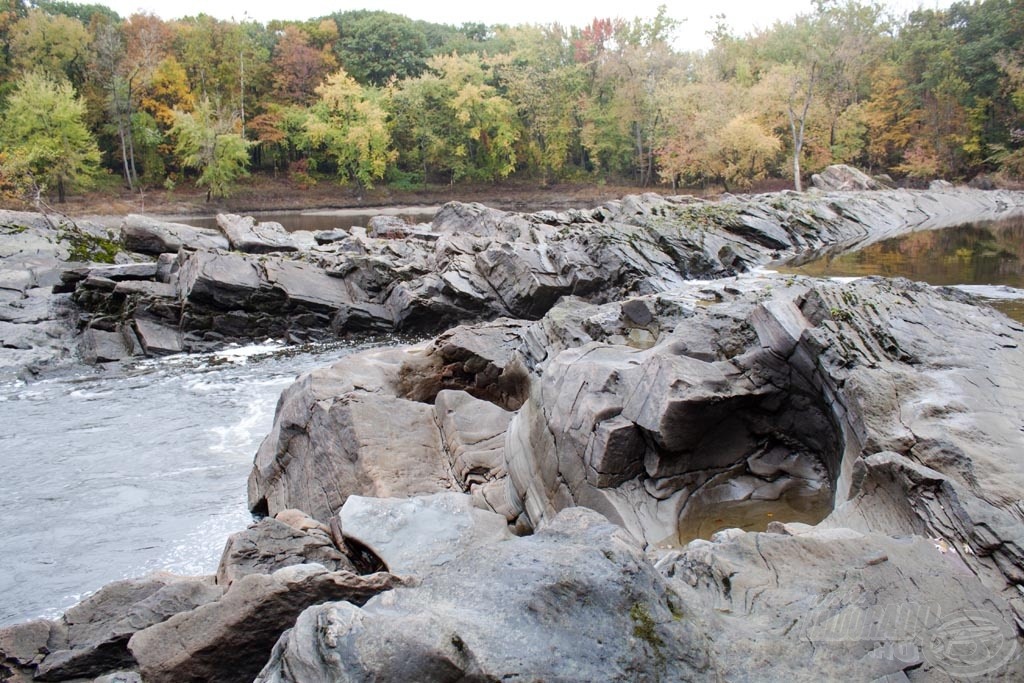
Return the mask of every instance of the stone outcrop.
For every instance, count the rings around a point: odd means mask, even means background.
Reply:
[[[828,166],[821,173],[812,175],[812,183],[815,188],[825,191],[853,191],[880,190],[884,188],[880,182],[855,168],[844,164]]]
[[[313,563],[321,565],[331,571],[343,570],[355,572],[355,567],[343,551],[337,547],[328,526],[318,523],[298,511],[284,510],[280,519],[267,518],[259,521],[246,530],[232,535],[227,541],[216,576],[216,583],[225,588],[241,578],[250,574],[269,574],[281,568],[299,564]],[[299,513],[299,528],[281,520],[290,518],[288,512]]]
[[[295,252],[298,248],[288,233],[280,223],[272,222],[258,222],[251,216],[240,216],[232,214],[218,214],[217,223],[229,243],[232,250],[247,253]]]
[[[108,585],[68,611],[57,622],[37,621],[0,630],[0,679],[6,667],[12,674],[18,670],[27,680],[34,674],[35,680],[57,681],[96,676],[135,664],[126,646],[133,634],[182,612],[186,612],[218,599],[222,594],[212,580],[160,575],[145,579],[120,581]]]
[[[591,511],[579,508],[565,511],[535,535],[526,538],[490,537],[441,556],[416,587],[400,588],[372,599],[360,608],[349,603],[333,603],[306,611],[277,645],[269,662],[256,680],[265,683],[323,680],[438,681],[520,679],[524,680],[607,681],[701,680],[709,675],[711,663],[698,621],[684,612],[686,608],[628,535]],[[438,519],[438,534],[455,537],[459,529]],[[414,522],[401,512],[392,520]]]
[[[1022,538],[1020,428],[1011,407],[1024,401],[1024,328],[997,313],[969,304],[962,295],[903,281],[865,280],[843,284],[778,276],[688,284],[666,293],[601,305],[568,299],[535,323],[502,320],[458,328],[425,345],[356,356],[301,378],[287,393],[250,480],[250,502],[257,508],[299,507],[327,520],[340,508],[343,529],[351,496],[377,496],[380,485],[418,495],[423,484],[468,492],[477,506],[495,511],[517,531],[543,531],[562,510],[586,506],[626,529],[655,558],[681,552],[686,566],[725,543],[744,556],[752,577],[798,575],[804,554],[873,568],[879,582],[867,589],[850,575],[823,572],[793,594],[784,588],[762,608],[738,610],[770,633],[796,618],[808,634],[842,642],[833,650],[793,645],[797,664],[773,665],[780,677],[795,675],[800,666],[821,666],[825,656],[841,658],[832,670],[848,675],[867,670],[882,677],[920,668],[938,674],[955,665],[923,639],[959,614],[987,610],[993,628],[1019,647],[1015,623],[1024,623]],[[889,638],[904,657],[875,662],[881,647],[862,634],[833,637],[813,630],[848,613],[825,599],[839,586],[905,610],[934,598],[928,591],[897,599],[915,569],[928,575],[920,583],[956,581],[918,625],[899,627]],[[362,447],[334,450],[329,439],[357,425],[332,426],[309,417],[355,403],[373,415],[372,403],[404,417],[402,435],[419,434],[417,466],[429,466],[403,485],[392,468],[373,474],[378,452],[412,452],[390,435]],[[729,574],[705,557],[696,586],[718,571],[718,590],[729,594]],[[722,646],[716,670],[735,674],[741,652]],[[324,611],[318,615],[348,633],[355,613]],[[429,660],[455,661],[418,640],[404,644]],[[333,477],[324,464],[339,461],[368,477]],[[732,622],[716,616],[707,637],[728,640]],[[778,558],[756,560],[748,552],[767,543],[778,544]],[[766,653],[790,647],[782,637],[761,639]],[[703,594],[691,604],[713,613],[722,605]],[[1011,679],[1022,670],[1007,659],[999,674]],[[388,546],[371,532],[361,542]],[[321,444],[315,454],[291,444]],[[699,540],[721,532],[714,548]],[[427,409],[414,424],[415,404]]]
[[[156,255],[164,253],[177,254],[180,249],[192,250],[203,249],[230,249],[229,241],[224,235],[215,230],[194,227],[189,225],[160,220],[136,214],[130,214],[125,217],[121,230],[121,235],[126,249],[140,253]]]
[[[689,278],[714,278],[744,272],[778,257],[889,237],[907,231],[996,217],[1024,209],[1020,193],[946,189],[939,191],[896,191],[758,195],[707,202],[690,197],[632,196],[593,209],[516,215],[475,204],[450,203],[440,210],[430,225],[409,226],[399,219],[384,217],[371,221],[371,230],[354,229],[318,239],[299,239],[274,225],[236,216],[220,216],[221,228],[228,234],[231,250],[181,248],[175,265],[152,278],[158,287],[149,294],[137,285],[116,292],[100,279],[86,277],[77,282],[76,300],[96,320],[114,318],[137,335],[139,317],[176,334],[144,349],[198,351],[225,343],[274,337],[297,343],[357,333],[403,331],[436,332],[462,322],[500,317],[539,320],[562,296],[575,295],[595,303],[671,290]]]
[[[393,575],[382,573],[362,577],[347,571],[329,572],[319,565],[293,565],[269,574],[250,574],[234,582],[218,601],[178,615],[135,634],[127,645],[145,681],[154,683],[196,680],[248,682],[258,673],[282,631],[293,623],[300,613],[308,607],[331,600],[345,600],[349,604],[361,604],[374,595],[392,588],[400,583]]]
[[[53,296],[52,289],[61,282],[61,274],[69,265],[68,260],[72,258],[72,244],[63,237],[64,224],[52,222],[40,214],[0,210],[0,348],[4,349],[0,361],[0,375],[7,379],[17,375],[30,376],[40,371],[44,366],[58,363],[72,357],[77,349],[74,336],[77,311],[67,294]],[[80,228],[98,236],[103,234],[102,228],[82,221]]]
[[[689,198],[631,197],[588,211],[511,214],[469,204],[448,204],[428,229],[383,220],[315,246],[298,239],[289,254],[184,249],[153,264],[68,270],[62,282],[87,311],[86,341],[97,361],[124,353],[164,352],[268,334],[299,340],[360,330],[424,329],[482,317],[420,344],[367,351],[305,374],[284,392],[249,479],[249,505],[267,518],[229,539],[217,577],[164,586],[112,588],[62,619],[0,630],[0,676],[53,680],[103,675],[158,681],[459,680],[923,680],[971,677],[1009,681],[1024,678],[1024,524],[1020,405],[1024,404],[1024,327],[958,293],[898,280],[821,281],[785,276],[730,277],[774,257],[839,244],[848,247],[904,232],[1021,210],[1020,194],[945,190],[783,194],[706,203]],[[174,587],[174,600],[139,605]]]

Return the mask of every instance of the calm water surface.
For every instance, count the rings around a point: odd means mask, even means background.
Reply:
[[[1019,320],[1024,319],[1024,216],[999,221],[971,224],[952,228],[915,233],[876,243],[856,252],[806,258],[791,262],[777,270],[818,277],[841,277],[879,275],[890,277],[903,277],[936,285],[954,285],[990,300],[993,305]]]
[[[436,207],[409,207],[389,208],[385,207],[368,210],[332,210],[265,212],[250,212],[245,215],[252,215],[259,222],[279,222],[288,232],[346,229],[356,226],[365,227],[371,218],[380,215],[388,215],[400,217],[412,224],[429,223],[436,213]],[[166,219],[199,227],[217,229],[216,216],[180,216]]]

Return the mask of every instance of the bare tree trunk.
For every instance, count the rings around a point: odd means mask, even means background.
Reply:
[[[134,190],[133,182],[128,160],[127,155],[127,143],[125,139],[125,135],[123,121],[119,116],[118,127],[118,132],[121,145],[123,169],[124,177],[130,191]]]
[[[811,63],[803,99],[802,108],[799,116],[795,109],[795,101],[800,84],[799,79],[794,79],[787,106],[787,110],[793,142],[793,155],[794,187],[797,192],[802,192],[802,183],[800,163],[800,158],[804,141],[807,115],[813,98],[813,90],[817,73],[817,63]]]

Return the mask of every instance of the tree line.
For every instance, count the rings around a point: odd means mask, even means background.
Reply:
[[[224,196],[250,172],[276,173],[304,185],[333,181],[410,188],[429,183],[489,182],[515,176],[543,182],[570,180],[682,186],[715,184],[740,191],[765,178],[788,178],[800,189],[801,179],[831,163],[847,163],[902,179],[967,178],[979,173],[1024,176],[1024,5],[1013,0],[977,0],[893,18],[881,5],[848,0],[818,0],[812,12],[741,37],[720,22],[709,50],[689,51],[673,42],[678,23],[662,7],[654,18],[596,19],[586,26],[435,24],[381,11],[346,11],[307,21],[222,21],[203,15],[168,21],[143,13],[124,18],[102,6],[51,0],[0,0],[0,190],[8,194],[81,190],[106,172],[132,190],[195,182],[213,196]]]

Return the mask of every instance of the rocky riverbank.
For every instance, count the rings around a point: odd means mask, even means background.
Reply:
[[[671,290],[689,279],[719,278],[737,274],[781,257],[879,239],[904,232],[1002,216],[1024,208],[1021,193],[944,189],[933,191],[842,192],[728,197],[713,203],[688,197],[634,196],[587,210],[514,214],[474,204],[448,203],[429,225],[410,226],[395,216],[372,219],[366,229],[288,234],[279,225],[223,214],[218,232],[129,214],[116,233],[88,223],[61,223],[55,229],[33,214],[3,213],[3,307],[0,311],[0,345],[20,352],[5,355],[2,364],[8,374],[27,367],[32,375],[77,358],[99,365],[137,356],[209,350],[229,343],[276,338],[295,343],[382,332],[435,333],[467,321],[509,317],[536,321],[564,295],[600,302]],[[118,261],[108,266],[66,261],[90,257]]]
[[[423,344],[363,353],[304,375],[284,393],[249,480],[249,504],[266,518],[229,540],[216,577],[157,577],[110,585],[59,619],[0,630],[0,679],[181,681],[438,680],[884,680],[1021,679],[1024,621],[1024,455],[1024,328],[957,293],[907,282],[870,279],[844,284],[789,277],[728,277],[787,254],[997,216],[1024,208],[1020,193],[939,190],[766,195],[707,203],[686,198],[632,197],[591,210],[513,215],[476,205],[448,204],[429,227],[379,219],[363,230],[306,239],[228,216],[217,234],[129,217],[122,238],[139,251],[159,252],[152,263],[65,269],[58,286],[93,362],[204,347],[271,334],[299,340],[366,331],[452,329]]]

